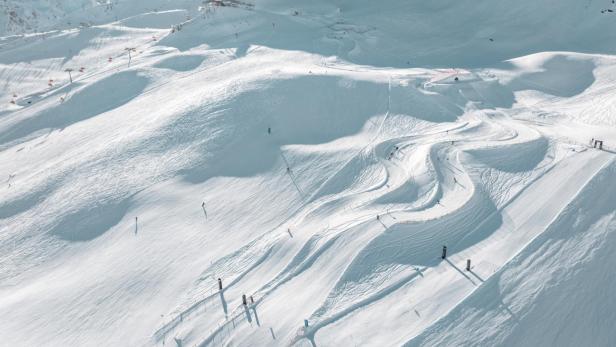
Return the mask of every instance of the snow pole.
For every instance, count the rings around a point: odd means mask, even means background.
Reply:
[[[254,304],[254,299],[252,295],[248,298],[250,298],[251,304]]]
[[[442,257],[442,259],[446,259],[447,251],[447,247],[445,246],[443,246],[442,253],[441,259]]]
[[[467,259],[466,270],[467,271],[471,271],[471,259]]]
[[[220,278],[218,278],[218,284],[219,290],[223,291],[222,290],[223,288],[222,279]]]
[[[244,306],[247,306],[247,301],[246,296],[244,293],[242,296],[242,302]]]
[[[309,327],[309,323],[307,319],[304,319],[304,327],[307,328]]]

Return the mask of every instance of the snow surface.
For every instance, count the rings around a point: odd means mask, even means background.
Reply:
[[[616,246],[616,44],[616,7],[611,1],[583,0],[484,0],[390,1],[342,0],[174,1],[6,0],[0,4],[0,179],[0,346],[612,346],[616,344],[615,252]],[[603,151],[592,147],[592,139],[604,140]],[[443,245],[449,250],[447,259],[440,258]]]

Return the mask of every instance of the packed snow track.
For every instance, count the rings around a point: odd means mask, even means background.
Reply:
[[[7,17],[0,21],[0,176],[0,310],[0,342],[8,346],[524,346],[614,346],[616,301],[613,296],[616,237],[616,19],[611,1],[400,1],[232,1],[11,1],[0,5]]]

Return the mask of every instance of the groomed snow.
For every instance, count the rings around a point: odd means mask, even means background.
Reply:
[[[616,97],[616,15],[611,1],[546,0],[330,1],[165,1],[4,1],[0,9],[11,16],[0,19],[0,180],[0,346],[611,346],[615,344],[616,299],[613,293],[616,238]],[[593,140],[603,140],[603,149],[593,148]],[[442,246],[447,246],[447,259],[441,259]]]

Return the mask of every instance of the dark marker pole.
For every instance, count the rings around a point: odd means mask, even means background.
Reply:
[[[467,259],[466,270],[466,271],[470,271],[471,269],[471,259]]]
[[[442,259],[445,259],[447,254],[447,247],[445,246],[443,246],[442,253]]]
[[[219,290],[221,290],[222,292],[223,287],[222,283],[222,279],[220,278],[218,278],[218,284]]]
[[[242,296],[242,302],[245,307],[247,304],[246,296],[244,293]]]

